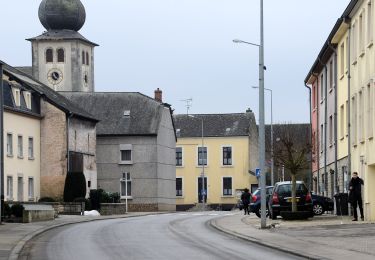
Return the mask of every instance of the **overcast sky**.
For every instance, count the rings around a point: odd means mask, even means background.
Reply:
[[[172,104],[176,113],[186,113],[185,103],[181,100],[193,98],[191,113],[231,113],[244,112],[249,107],[255,112],[258,120],[258,92],[250,87],[258,85],[258,48],[247,45],[235,44],[231,41],[236,38],[255,43],[259,43],[259,0],[117,0],[103,1],[83,0],[87,15],[86,22],[80,33],[88,39],[99,44],[95,51],[95,69],[96,91],[137,91],[153,97],[155,88],[163,89],[163,101]],[[274,122],[309,122],[308,92],[303,83],[304,79],[316,58],[334,24],[350,0],[265,0],[265,62],[267,67],[265,83],[265,87],[273,90]],[[1,24],[0,59],[14,66],[31,65],[31,45],[24,39],[41,34],[44,30],[37,16],[40,0],[12,0],[1,4],[0,20]],[[266,109],[270,107],[269,96],[266,96]],[[266,110],[266,121],[269,122],[270,110]]]

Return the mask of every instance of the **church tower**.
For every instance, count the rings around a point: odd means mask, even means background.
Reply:
[[[39,7],[39,17],[40,21],[47,31],[36,37],[28,39],[32,44],[32,61],[33,77],[57,91],[94,92],[94,48],[98,45],[88,40],[78,32],[85,23],[86,16],[85,9],[80,0],[43,0]]]

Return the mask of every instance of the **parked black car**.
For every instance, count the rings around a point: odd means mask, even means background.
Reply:
[[[269,199],[269,215],[271,219],[276,219],[280,212],[285,211],[292,211],[292,197],[291,193],[292,187],[292,183],[288,181],[289,182],[282,182],[276,183],[271,195]],[[297,181],[296,186],[297,207],[298,211],[307,211],[311,212],[311,216],[315,215],[313,214],[313,204],[311,195],[304,183],[301,181]]]
[[[261,205],[261,190],[259,187],[257,190],[256,189],[252,195],[252,201],[250,204],[250,212],[252,212],[256,214],[259,218],[261,217],[261,213],[260,209]],[[266,187],[266,200],[267,210],[266,214],[268,217],[268,199],[272,193],[273,187],[274,186],[270,186]]]
[[[334,209],[334,201],[330,198],[314,194],[315,193],[312,193],[313,207],[313,211],[315,215],[322,215],[324,212],[329,211],[333,211]]]

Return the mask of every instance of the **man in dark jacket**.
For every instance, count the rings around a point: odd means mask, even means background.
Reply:
[[[357,203],[360,210],[361,218],[363,222],[364,218],[362,202],[362,192],[361,194],[362,185],[364,185],[364,181],[360,178],[359,179],[358,174],[357,172],[353,172],[352,178],[349,184],[349,188],[350,192],[349,196],[351,204],[353,208],[354,213],[354,217],[353,222],[358,220],[357,205]]]
[[[245,187],[244,191],[241,196],[241,199],[243,203],[244,210],[245,216],[246,214],[250,215],[249,207],[251,196],[251,194],[250,194],[248,189],[246,188]]]

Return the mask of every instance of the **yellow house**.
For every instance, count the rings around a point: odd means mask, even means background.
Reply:
[[[4,103],[4,181],[5,200],[10,201],[37,201],[40,197],[40,122],[41,118],[40,113],[40,108],[37,101],[39,98],[29,90],[24,88],[22,85],[6,76],[3,77]]]
[[[350,91],[349,95],[350,109],[350,123],[351,167],[351,172],[357,171],[365,183],[364,188],[364,201],[365,218],[368,220],[375,220],[375,192],[374,188],[375,182],[375,154],[374,131],[374,85],[375,72],[374,33],[374,13],[375,9],[373,0],[367,1],[357,1],[353,9],[348,15],[350,19],[349,35],[350,53],[349,59],[350,69]]]
[[[257,137],[258,139],[257,129],[254,115],[250,110],[245,113],[231,114],[182,115],[175,115],[175,126],[177,133],[178,140],[176,146],[176,202],[177,210],[185,210],[203,202],[203,197],[205,197],[205,202],[212,208],[231,209],[237,203],[238,199],[244,188],[248,188],[253,190],[258,187],[258,180],[248,172],[254,172],[258,158]]]

